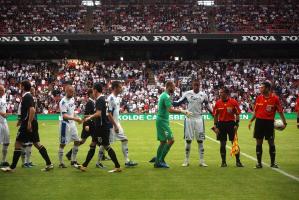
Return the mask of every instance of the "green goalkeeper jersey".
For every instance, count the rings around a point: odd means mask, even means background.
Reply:
[[[160,95],[158,105],[158,109],[157,120],[162,120],[166,121],[165,120],[169,121],[169,112],[168,110],[172,105],[171,101],[170,96],[167,92],[164,92]]]

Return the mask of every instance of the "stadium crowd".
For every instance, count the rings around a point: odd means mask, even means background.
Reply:
[[[284,5],[242,5],[244,6],[237,5],[233,5],[221,6],[215,7],[215,26],[218,31],[223,32],[244,32],[267,33],[283,33],[285,32],[294,33],[299,31],[299,9],[298,5],[294,4],[286,4]]]
[[[63,94],[64,85],[70,83],[75,86],[76,94],[77,112],[81,113],[87,99],[86,94],[87,89],[95,82],[100,82],[106,86],[105,93],[109,93],[110,82],[114,80],[119,80],[123,82],[124,90],[121,96],[122,100],[121,109],[121,113],[156,113],[158,97],[164,89],[164,84],[167,80],[171,80],[175,81],[177,88],[174,95],[173,100],[177,100],[184,91],[191,89],[191,81],[198,78],[201,82],[202,88],[209,96],[210,103],[213,105],[218,95],[218,88],[224,85],[228,86],[232,92],[232,96],[239,101],[242,112],[251,112],[253,103],[260,83],[265,80],[271,80],[274,86],[274,91],[281,97],[286,112],[292,112],[295,108],[295,102],[298,91],[296,84],[299,80],[299,62],[291,61],[284,61],[238,60],[230,61],[226,60],[220,61],[155,61],[148,63],[143,62],[99,61],[67,60],[58,60],[53,61],[0,61],[0,84],[4,84],[7,90],[6,96],[8,104],[8,113],[16,113],[21,97],[20,91],[18,83],[22,80],[27,79],[31,80],[36,90],[37,100],[37,113],[54,113],[58,112],[58,104]],[[153,80],[148,77],[151,72]]]
[[[50,1],[43,0],[32,3],[25,4],[10,0],[0,0],[1,5],[0,10],[0,34],[6,34],[31,33],[35,34],[42,33],[163,33],[215,33],[219,32],[234,33],[243,32],[266,33],[282,33],[284,32],[299,33],[299,9],[297,4],[291,1],[285,1],[278,3],[266,5],[260,4],[237,5],[233,2],[228,5],[216,5],[211,7],[193,4],[143,4],[103,5],[96,6],[88,9],[85,5],[81,5],[81,1]]]
[[[125,33],[129,32],[140,33],[148,33],[171,32],[177,32],[200,33],[207,32],[209,28],[208,15],[206,7],[190,5],[158,5],[138,5],[118,7],[112,6],[102,6],[95,9],[93,13],[94,24],[92,32],[103,33]]]

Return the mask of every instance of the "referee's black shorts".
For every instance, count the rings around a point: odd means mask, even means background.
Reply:
[[[235,134],[234,127],[236,123],[234,122],[236,121],[229,121],[225,122],[219,121],[217,127],[219,130],[219,134],[217,136],[217,140],[222,141],[227,141],[227,135],[229,139],[231,141],[233,141]]]
[[[37,120],[33,120],[32,123],[32,132],[29,132],[27,129],[27,121],[23,121],[21,124],[17,134],[16,141],[23,143],[31,143],[29,142],[35,143],[40,142],[40,140],[38,130],[38,124]]]
[[[256,119],[254,130],[254,138],[259,139],[263,139],[270,140],[274,139],[275,135],[274,130],[274,120],[261,119],[257,118]]]

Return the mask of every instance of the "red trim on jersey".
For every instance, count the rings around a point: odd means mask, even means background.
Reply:
[[[213,112],[214,116],[219,113],[218,117],[218,121],[223,122],[231,121],[235,121],[236,120],[236,116],[234,115],[239,115],[241,112],[238,102],[235,99],[231,98],[227,98],[229,99],[225,102],[222,101],[222,99],[217,100],[217,101],[214,107]]]
[[[274,120],[275,115],[276,111],[279,112],[283,112],[283,109],[280,101],[278,96],[277,96],[272,93],[270,93],[269,97],[265,97],[265,96],[261,94],[256,98],[255,107],[255,112],[256,118],[262,119],[273,120]]]

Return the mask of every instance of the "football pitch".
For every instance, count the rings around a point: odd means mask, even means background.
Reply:
[[[21,168],[21,160],[15,173],[0,173],[0,200],[32,200],[39,199],[44,200],[49,199],[53,200],[68,199],[72,200],[93,199],[266,199],[299,199],[299,131],[296,126],[296,120],[288,120],[288,127],[282,132],[276,132],[276,140],[277,162],[280,166],[280,170],[274,170],[264,165],[263,169],[252,169],[255,165],[255,141],[252,137],[252,132],[247,129],[248,121],[241,121],[238,135],[241,152],[246,154],[241,155],[241,160],[245,168],[235,168],[235,159],[230,156],[230,148],[227,149],[227,168],[220,168],[221,161],[219,151],[219,145],[215,140],[215,134],[208,128],[212,126],[212,121],[206,121],[205,161],[209,166],[205,168],[199,167],[197,142],[193,142],[191,149],[190,166],[186,168],[180,166],[184,159],[183,121],[172,121],[171,125],[175,138],[175,143],[166,158],[166,162],[170,165],[170,169],[156,169],[148,161],[155,155],[158,144],[156,140],[155,121],[123,121],[122,123],[129,140],[129,157],[140,164],[134,168],[124,168],[122,173],[111,174],[106,171],[114,167],[111,161],[104,161],[107,170],[95,168],[97,153],[95,155],[86,172],[81,172],[69,166],[69,162],[65,159],[68,169],[58,169],[58,121],[39,121],[41,143],[47,148],[50,157],[55,166],[55,170],[48,172],[39,171],[45,164],[37,150],[33,146],[32,160],[37,166],[30,168]],[[78,160],[81,164],[85,159],[89,146],[90,139],[79,148]],[[123,168],[124,162],[120,143],[116,142],[113,147]],[[17,130],[15,122],[9,122],[12,143],[14,143]],[[268,143],[263,144],[263,161],[269,165]],[[8,160],[11,164],[13,145],[9,147]],[[65,153],[71,148],[71,144],[65,147]],[[78,126],[78,131],[81,132],[81,126]]]

